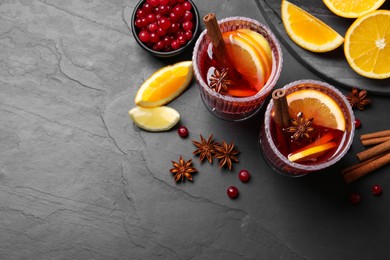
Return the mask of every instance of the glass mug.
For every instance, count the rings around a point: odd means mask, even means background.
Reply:
[[[230,17],[217,22],[222,33],[239,29],[249,29],[261,34],[268,42],[270,46],[272,54],[272,68],[270,76],[261,89],[254,95],[246,97],[235,97],[218,93],[209,87],[204,71],[207,69],[203,58],[212,46],[212,44],[206,30],[202,32],[195,45],[192,57],[195,77],[198,83],[201,97],[204,104],[209,111],[218,118],[230,121],[238,121],[246,119],[254,115],[260,108],[276,84],[281,72],[283,59],[282,58],[282,53],[279,42],[269,28],[255,20],[243,17]]]
[[[345,130],[336,143],[338,143],[336,147],[329,150],[329,154],[324,159],[308,163],[300,163],[291,161],[281,152],[282,146],[277,147],[275,132],[272,128],[276,126],[272,118],[274,110],[274,101],[271,99],[266,109],[262,126],[261,126],[259,138],[260,149],[265,160],[275,171],[283,175],[295,177],[303,176],[308,174],[328,167],[334,164],[342,158],[346,154],[352,143],[355,129],[354,120],[355,122],[354,114],[348,101],[343,94],[334,87],[324,82],[312,80],[301,80],[290,83],[282,88],[285,92],[286,96],[299,90],[305,89],[310,90],[316,90],[322,92],[332,99],[339,108],[345,120]],[[291,139],[286,141],[291,143]]]

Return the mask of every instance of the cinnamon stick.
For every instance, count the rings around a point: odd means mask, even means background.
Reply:
[[[383,130],[385,131],[381,131],[365,134],[364,134],[360,136],[360,140],[365,140],[374,138],[385,137],[390,137],[390,130]]]
[[[214,52],[219,62],[225,65],[225,67],[231,67],[226,63],[228,63],[226,54],[226,48],[225,43],[223,39],[221,31],[217,21],[216,16],[214,13],[210,13],[205,16],[204,15],[203,21],[206,27],[207,31],[207,33],[212,43],[214,48]]]
[[[288,105],[286,97],[286,94],[284,89],[277,89],[272,92],[272,96],[274,103],[274,118],[275,122],[279,127],[286,128],[289,126],[290,116],[289,117]]]
[[[382,143],[371,148],[361,152],[356,155],[359,160],[361,162],[366,160],[377,155],[390,151],[390,140],[387,141]]]
[[[390,140],[390,136],[385,136],[387,137],[379,137],[367,139],[361,140],[362,144],[365,146],[367,146],[376,145],[384,142]]]
[[[345,182],[350,183],[364,176],[369,173],[378,169],[390,163],[390,153],[387,153],[383,155],[378,155],[361,163],[358,164],[345,169],[342,173],[344,178]]]

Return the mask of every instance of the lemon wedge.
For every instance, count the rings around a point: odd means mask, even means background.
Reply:
[[[128,112],[130,117],[137,126],[145,130],[155,132],[166,131],[170,129],[176,125],[180,119],[180,115],[175,109],[165,106],[150,108],[145,108],[137,106],[133,108]]]

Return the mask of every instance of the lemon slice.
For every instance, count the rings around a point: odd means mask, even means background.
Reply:
[[[189,85],[193,76],[193,68],[192,61],[185,61],[164,67],[157,71],[143,83],[137,92],[135,97],[135,101],[136,105],[143,107],[156,107],[164,105],[170,102],[182,93]]]
[[[320,91],[312,89],[303,89],[291,93],[287,95],[286,99],[289,107],[289,113],[292,118],[296,118],[297,114],[300,112],[302,112],[306,119],[314,118],[313,124],[325,127],[336,129],[343,131],[345,130],[345,118],[343,113],[338,105],[332,98]]]
[[[329,26],[319,19],[295,5],[285,0],[282,0],[281,11],[283,24],[289,37],[299,46],[307,50],[314,52],[325,52],[333,50],[340,46],[344,42],[344,38]]]
[[[177,124],[180,119],[180,115],[175,109],[165,106],[158,107],[152,108],[145,108],[136,106],[128,112],[130,117],[137,126],[145,130],[154,132],[165,131],[170,129]]]
[[[390,77],[390,10],[377,10],[358,18],[348,29],[345,37],[344,52],[347,60],[352,69],[359,74],[365,77],[377,79],[384,79]]]
[[[356,18],[371,12],[379,8],[386,0],[356,0],[352,1],[348,0],[323,0],[326,6],[335,14],[342,17],[349,18]]]
[[[317,158],[323,154],[327,151],[337,146],[337,143],[333,142],[329,142],[324,144],[323,144],[305,149],[299,152],[298,152],[288,155],[288,159],[293,162],[299,162],[306,161],[313,158]]]

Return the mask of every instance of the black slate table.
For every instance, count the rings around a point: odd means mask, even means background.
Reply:
[[[0,1],[0,259],[387,259],[390,254],[390,183],[389,166],[348,185],[340,177],[340,169],[357,162],[355,154],[364,149],[356,137],[360,134],[390,128],[389,97],[370,93],[373,106],[354,114],[362,121],[362,128],[357,130],[353,145],[345,158],[335,165],[323,171],[298,179],[283,177],[272,171],[265,163],[258,149],[258,134],[263,110],[249,120],[237,123],[222,121],[211,115],[203,105],[195,82],[177,99],[168,105],[181,113],[181,123],[191,131],[188,139],[181,139],[174,129],[168,132],[152,133],[141,130],[132,123],[127,114],[134,105],[134,96],[139,86],[158,68],[177,61],[190,59],[191,52],[175,59],[160,60],[146,54],[136,43],[129,29],[129,20],[136,1],[60,1]],[[190,139],[199,139],[200,134],[207,136],[211,134],[218,140],[234,141],[241,153],[233,171],[219,169],[217,164],[200,163],[192,154],[194,148]],[[258,1],[217,1],[195,0],[201,16],[213,10],[219,18],[231,16],[248,16],[266,24]],[[284,66],[277,88],[300,78],[321,79],[301,64],[283,46]],[[199,173],[194,176],[194,182],[175,183],[169,170],[181,155],[186,159],[192,159]],[[239,181],[237,174],[240,169],[248,169],[252,174],[251,182],[244,184]],[[354,191],[361,193],[362,202],[355,207],[348,202],[348,195]],[[230,200],[225,191],[232,184],[241,192],[237,200]],[[373,184],[381,184],[385,192],[379,197],[371,196],[370,189]],[[336,85],[346,95],[350,90]]]

